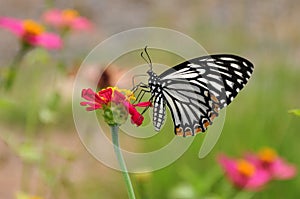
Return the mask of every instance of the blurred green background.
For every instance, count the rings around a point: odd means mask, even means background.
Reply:
[[[193,0],[189,1],[111,0],[85,0],[44,1],[34,0],[13,0],[1,2],[0,12],[2,16],[39,19],[42,13],[51,6],[58,8],[72,8],[78,10],[80,14],[89,18],[95,25],[93,32],[81,32],[72,34],[65,38],[64,51],[48,53],[41,49],[36,49],[28,54],[23,61],[13,91],[9,93],[1,93],[0,108],[0,198],[13,198],[22,187],[44,198],[105,199],[126,198],[127,194],[121,174],[99,163],[88,153],[80,142],[73,123],[71,104],[72,86],[75,70],[94,46],[113,34],[136,27],[155,26],[173,29],[188,35],[197,41],[210,53],[227,53],[236,54],[246,57],[254,63],[255,67],[254,73],[247,86],[227,109],[227,116],[221,137],[211,153],[202,160],[197,157],[204,135],[198,135],[189,149],[181,158],[166,168],[144,175],[132,175],[135,190],[139,198],[160,198],[164,199],[187,198],[227,198],[231,188],[230,183],[224,179],[220,168],[216,161],[216,156],[221,153],[237,156],[246,151],[255,151],[264,146],[270,146],[290,162],[300,166],[299,141],[300,118],[288,113],[289,109],[300,108],[300,33],[299,18],[300,2],[292,0],[254,1],[241,1],[235,0],[221,1],[213,0],[199,1]],[[272,182],[266,188],[251,197],[255,198],[298,198],[300,194],[300,179],[297,175],[293,180]],[[0,63],[1,71],[10,64],[19,47],[17,39],[7,31],[0,28]],[[160,135],[150,142],[136,142],[132,147],[125,135],[120,137],[121,144],[135,150],[148,150],[160,146],[173,137],[173,132],[164,127]],[[63,59],[67,69],[63,76],[57,64]],[[27,136],[31,138],[28,143]]]

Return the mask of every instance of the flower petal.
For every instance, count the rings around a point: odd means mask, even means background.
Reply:
[[[136,104],[132,105],[134,106],[137,107],[135,106],[140,107],[150,107],[148,106],[152,107],[153,106],[151,102],[147,101],[149,102],[140,102]]]
[[[43,15],[43,20],[48,24],[52,25],[56,27],[59,27],[63,25],[63,19],[62,21],[61,11],[57,9],[54,9],[46,11]]]
[[[71,17],[66,17],[66,15],[64,15],[65,10],[52,9],[45,12],[43,16],[43,20],[48,24],[53,26],[57,28],[67,28],[71,30],[90,30],[92,27],[92,23],[87,19],[83,17],[79,16],[75,16],[75,15]]]
[[[256,165],[270,174],[273,178],[277,179],[281,179],[281,180],[285,179],[289,179],[295,176],[297,172],[297,168],[293,165],[288,163],[284,160],[282,158],[278,157],[272,162],[265,162],[260,159],[259,158],[256,154],[250,153],[248,153],[245,155],[246,159],[247,159],[252,162]]]
[[[136,112],[133,114],[132,113],[131,120],[132,123],[138,125],[136,126],[140,126],[142,123],[144,119],[144,118],[140,113]]]
[[[92,25],[90,21],[87,19],[82,17],[78,17],[76,18],[72,21],[70,25],[72,29],[77,30],[88,30],[92,29]]]
[[[126,98],[122,93],[116,90],[114,90],[114,93],[112,101],[118,104],[119,103],[123,102]]]
[[[95,98],[96,93],[90,88],[86,89],[83,89],[81,95],[83,98],[89,101],[96,99]]]
[[[104,100],[105,103],[107,103],[111,101],[112,99],[112,94],[113,92],[111,88],[106,88],[108,89],[102,89],[102,90],[98,92],[98,96],[101,97],[98,99]]]
[[[62,48],[63,43],[61,38],[57,34],[51,33],[43,33],[43,34],[36,36],[36,40],[31,42],[31,44],[36,45],[49,49],[58,49]],[[30,41],[29,42],[30,44]]]
[[[83,89],[81,95],[82,97],[88,101],[89,102],[81,102],[80,105],[85,106],[90,106],[86,108],[89,112],[90,111],[102,108],[102,105],[107,104],[109,101],[111,97],[111,89],[109,89],[103,90],[97,93],[95,93],[92,89],[88,88],[89,89]]]
[[[287,163],[283,160],[283,159],[279,158],[272,164],[272,168],[271,166],[273,177],[276,179],[288,179],[292,178],[296,175],[297,171],[296,167],[294,165]]]
[[[245,183],[244,188],[251,190],[258,190],[262,188],[265,185],[271,180],[271,175],[269,175],[269,173],[262,169],[258,168],[256,168],[256,171],[252,177],[248,179],[247,183]]]
[[[8,17],[0,17],[0,27],[7,29],[16,35],[20,37],[23,35],[24,31],[23,25],[21,20]]]

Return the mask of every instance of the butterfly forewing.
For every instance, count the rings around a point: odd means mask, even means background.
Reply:
[[[165,117],[165,107],[164,103],[166,102],[171,112],[175,128],[175,134],[184,136],[196,134],[198,132],[204,132],[218,114],[219,110],[229,104],[248,81],[253,71],[253,66],[251,62],[241,57],[233,55],[220,54],[196,58],[182,63],[174,67],[169,69],[157,77],[157,81],[159,81],[159,94],[156,88],[151,91],[155,94],[154,111],[154,116],[153,121],[156,131],[160,129]],[[153,88],[157,87],[152,85]],[[161,116],[162,122],[160,120]]]
[[[203,76],[209,82],[208,86],[211,93],[219,100],[220,104],[220,109],[227,105],[231,103],[238,93],[245,85],[248,81],[253,71],[253,64],[247,60],[241,57],[234,55],[220,55],[213,55],[191,60],[193,62],[197,62],[203,68],[207,68],[206,72]]]

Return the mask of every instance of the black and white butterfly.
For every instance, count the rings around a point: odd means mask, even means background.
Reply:
[[[165,121],[166,115],[166,105],[170,110],[174,125],[175,134],[181,136],[193,136],[200,132],[205,132],[208,126],[212,124],[214,118],[218,116],[220,110],[230,104],[239,92],[245,85],[248,81],[253,71],[254,65],[246,59],[236,55],[226,54],[220,54],[204,56],[192,59],[179,64],[158,75],[152,69],[152,63],[146,47],[144,50],[149,60],[147,60],[142,56],[149,64],[150,68],[147,72],[149,76],[148,84],[140,84],[133,89],[134,91],[139,87],[143,88],[143,91],[147,91],[151,93],[151,97],[149,101],[153,102],[153,124],[156,131],[160,131]]]

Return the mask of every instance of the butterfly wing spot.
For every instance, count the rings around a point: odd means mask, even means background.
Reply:
[[[242,73],[238,71],[234,71],[234,73],[241,77],[243,77],[243,74]]]
[[[192,131],[190,129],[184,132],[184,136],[193,136]]]
[[[208,91],[204,91],[204,94],[207,98],[208,96]]]
[[[219,115],[214,113],[212,115],[211,113],[210,120],[212,121]]]
[[[243,82],[243,80],[241,79],[237,79],[237,82],[240,84],[244,83]]]
[[[237,61],[233,58],[229,57],[222,57],[219,59],[226,61]]]
[[[206,130],[207,128],[207,127],[211,124],[207,121],[205,121],[204,126]]]
[[[231,63],[230,66],[236,69],[241,69],[241,68],[238,64],[234,63]]]
[[[226,79],[226,84],[232,88],[233,88],[234,84],[233,82]]]
[[[181,127],[177,127],[175,130],[176,137],[177,136],[185,137],[188,136],[193,136],[202,132],[201,128],[199,127],[195,128],[193,132],[190,128],[189,128],[184,131],[183,132],[183,128]]]
[[[231,92],[230,91],[226,91],[226,93],[227,99],[231,94]]]
[[[244,61],[242,62],[244,66],[248,67],[248,64]]]
[[[183,136],[183,134],[184,136],[183,131],[181,127],[177,127],[175,130],[175,134],[178,136]]]
[[[211,93],[211,98],[215,103],[219,103],[219,100],[212,94]]]
[[[196,127],[198,128],[195,128],[195,133],[197,134],[202,132],[202,131],[200,127]]]

